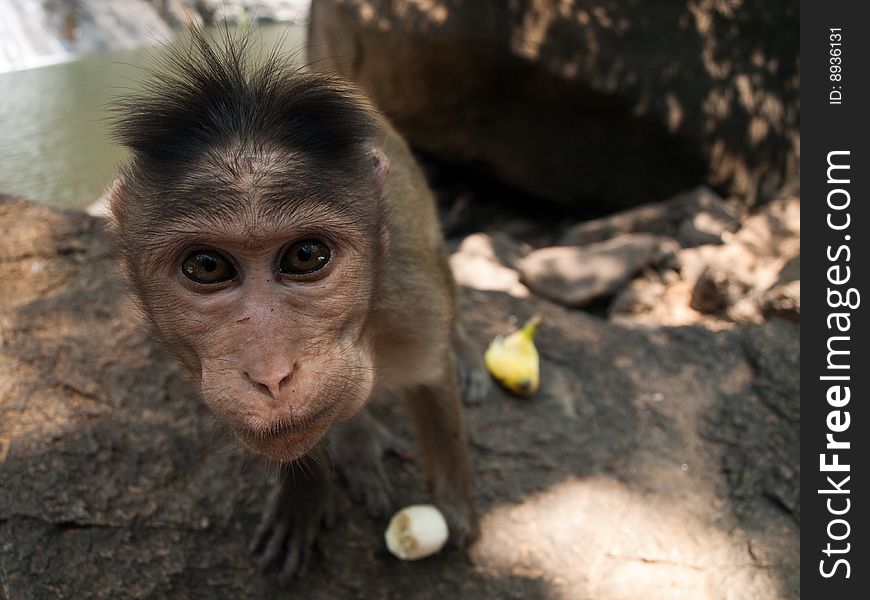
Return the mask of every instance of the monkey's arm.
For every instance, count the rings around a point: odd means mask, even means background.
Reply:
[[[283,586],[288,585],[293,577],[302,573],[308,564],[315,540],[322,526],[330,527],[334,519],[334,492],[327,458],[321,447],[293,463],[280,466],[279,479],[268,501],[268,505],[251,543],[251,552],[261,553],[257,564],[262,572],[275,561],[284,557],[278,581]]]
[[[444,376],[439,383],[419,386],[409,391],[408,402],[423,454],[429,489],[436,504],[444,514],[449,526],[451,543],[458,547],[465,547],[478,536],[478,524],[471,493],[472,479],[468,457],[466,433],[463,422],[459,385],[454,355],[450,351]]]
[[[258,565],[261,570],[284,558],[278,582],[286,586],[293,577],[304,570],[317,536],[323,525],[330,526],[335,516],[331,464],[347,483],[352,498],[365,506],[373,517],[387,517],[391,508],[391,487],[383,463],[383,457],[388,451],[410,460],[411,453],[403,441],[395,437],[364,408],[358,414],[330,431],[327,439],[312,453],[293,463],[281,465],[277,484],[268,501],[266,510],[251,545],[251,552],[260,553]]]
[[[392,489],[383,461],[384,455],[389,452],[409,461],[412,455],[404,442],[389,431],[370,414],[367,408],[363,408],[358,414],[346,422],[338,425],[329,434],[330,455],[337,470],[346,483],[353,500],[365,506],[371,516],[379,518],[388,517],[391,509]]]

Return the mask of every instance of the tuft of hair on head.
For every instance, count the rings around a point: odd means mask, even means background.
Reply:
[[[168,175],[182,171],[206,150],[217,148],[234,148],[252,152],[276,150],[301,151],[315,161],[358,161],[364,159],[362,148],[380,129],[380,117],[365,97],[352,86],[336,77],[307,71],[290,63],[275,47],[259,60],[252,49],[251,34],[235,34],[224,28],[223,34],[211,36],[202,28],[195,28],[180,41],[169,46],[154,67],[150,68],[141,92],[116,101],[113,105],[114,138],[132,151],[136,168]]]

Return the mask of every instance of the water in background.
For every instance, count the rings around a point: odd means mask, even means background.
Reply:
[[[124,151],[109,138],[107,106],[111,100],[135,90],[143,74],[141,67],[148,65],[160,51],[158,47],[116,53],[87,55],[77,60],[23,71],[0,73],[0,192],[19,195],[57,207],[80,208],[94,201],[111,181],[118,165],[124,158]],[[305,28],[301,25],[265,25],[257,28],[264,48],[269,49],[280,42],[286,53],[298,52],[305,44]]]

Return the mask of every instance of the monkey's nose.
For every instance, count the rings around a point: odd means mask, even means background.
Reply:
[[[295,369],[295,365],[289,368],[285,367],[277,367],[261,369],[256,371],[243,371],[243,374],[252,385],[259,390],[269,395],[274,399],[278,399],[279,394],[281,389],[292,380]]]

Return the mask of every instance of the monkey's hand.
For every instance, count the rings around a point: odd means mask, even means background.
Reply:
[[[333,487],[322,457],[305,457],[297,463],[282,466],[279,481],[269,498],[267,510],[263,516],[251,543],[251,553],[260,554],[257,562],[260,570],[264,571],[275,561],[284,557],[278,579],[280,586],[287,586],[294,576],[301,575],[307,567],[317,536],[324,525],[330,527],[334,521],[335,513]]]
[[[364,409],[348,421],[337,426],[330,434],[331,457],[339,473],[348,485],[350,494],[354,501],[364,505],[371,516],[381,518],[388,516],[391,510],[392,488],[383,463],[383,458],[386,453],[393,453],[406,460],[410,460],[412,454],[403,441],[396,437]]]
[[[435,385],[423,385],[409,391],[407,399],[424,454],[429,492],[435,504],[442,512],[447,522],[450,534],[449,542],[453,547],[464,548],[475,540],[478,534],[478,523],[471,490],[472,478],[467,453],[466,433],[463,424],[459,383],[454,371],[454,359],[451,355],[447,360],[448,366],[443,383]]]
[[[449,535],[448,544],[456,549],[465,549],[479,537],[479,522],[473,504],[467,499],[453,497],[449,494],[443,491],[441,493],[435,492],[435,503],[440,509],[448,524]]]

